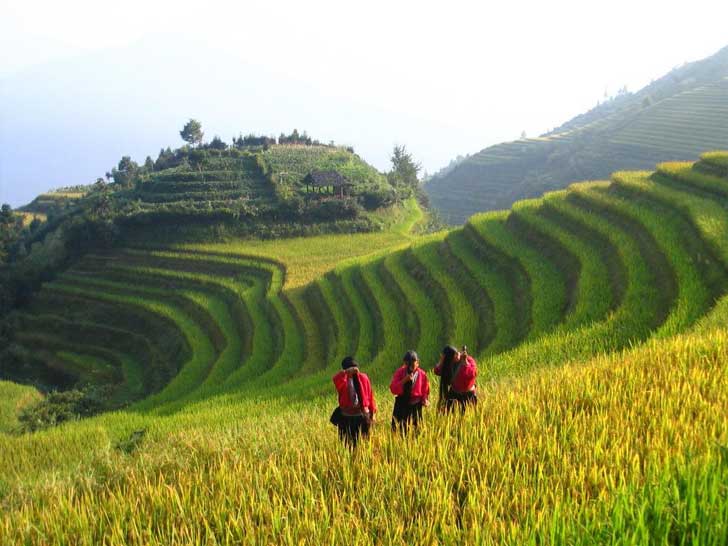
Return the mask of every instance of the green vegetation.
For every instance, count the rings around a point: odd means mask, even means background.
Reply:
[[[0,433],[6,433],[15,432],[19,427],[18,416],[26,407],[38,401],[42,397],[35,389],[6,381],[0,381]]]
[[[240,136],[230,146],[217,137],[205,144],[201,124],[191,119],[179,133],[189,144],[176,150],[162,149],[156,161],[148,157],[141,166],[125,155],[113,169],[92,185],[70,187],[44,194],[17,212],[4,204],[0,219],[0,334],[1,352],[9,362],[2,374],[16,379],[28,374],[28,361],[37,359],[9,344],[7,330],[15,327],[6,317],[11,311],[27,304],[40,287],[90,253],[107,254],[121,247],[152,247],[190,241],[275,240],[285,237],[307,237],[328,234],[340,234],[337,244],[348,244],[346,234],[370,233],[369,241],[379,245],[379,235],[394,242],[400,237],[402,225],[430,229],[438,222],[414,203],[413,197],[421,197],[416,176],[404,187],[373,168],[347,148],[324,145],[297,131],[279,138]],[[297,320],[308,313],[295,296],[265,303],[265,309],[279,320]],[[83,379],[77,373],[64,378],[51,371],[32,377],[36,383],[66,383]],[[393,173],[414,162],[410,155],[395,147]],[[325,173],[323,180],[334,180],[334,186],[302,183],[314,173]],[[137,388],[127,384],[126,388],[141,393]],[[318,337],[313,333],[309,345]]]
[[[461,224],[474,213],[509,208],[515,201],[539,196],[548,191],[560,189],[577,180],[599,180],[620,169],[652,169],[656,163],[671,160],[690,160],[706,150],[726,147],[728,137],[728,47],[711,57],[679,67],[634,94],[623,90],[616,96],[540,137],[498,144],[455,162],[431,178],[424,187],[432,204],[449,224]],[[710,155],[703,158],[701,168],[709,173],[726,176],[728,168],[712,161]]]
[[[27,406],[13,385],[0,382],[0,391],[9,393],[0,409],[0,542],[5,543],[352,543],[506,543],[723,543],[728,529],[727,413],[728,409],[728,179],[719,171],[728,154],[715,152],[694,164],[662,163],[655,172],[618,172],[611,181],[582,183],[515,205],[511,211],[474,215],[463,228],[421,236],[412,234],[424,215],[412,197],[392,208],[386,231],[268,240],[236,240],[166,245],[139,244],[88,254],[43,288],[14,318],[16,325],[7,334],[14,369],[35,370],[37,378],[65,378],[65,387],[108,388],[111,411],[84,420],[68,398],[46,396],[45,405]],[[428,409],[421,434],[402,439],[379,429],[354,455],[342,448],[327,420],[333,402],[330,378],[344,354],[354,354],[373,379],[385,426],[393,401],[385,389],[406,348],[416,348],[428,370],[444,343],[467,344],[480,366],[479,407],[464,416],[443,417]],[[17,435],[19,406],[30,407],[44,426],[56,420],[73,421],[30,434]]]

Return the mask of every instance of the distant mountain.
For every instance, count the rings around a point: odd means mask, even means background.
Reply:
[[[635,93],[624,92],[589,111],[576,117],[550,132],[537,138],[525,139],[491,146],[436,174],[426,183],[425,189],[433,205],[447,222],[454,224],[462,223],[475,212],[508,208],[517,200],[539,196],[548,190],[563,188],[573,181],[602,179],[619,169],[650,169],[660,161],[694,159],[703,151],[728,148],[728,46],[711,57],[678,68]]]

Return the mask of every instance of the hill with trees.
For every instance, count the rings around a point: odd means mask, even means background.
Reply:
[[[526,138],[489,147],[448,167],[428,180],[425,189],[433,205],[447,223],[459,224],[476,212],[509,208],[517,200],[539,196],[548,191],[563,188],[573,181],[602,179],[617,169],[650,169],[656,163],[672,160],[688,160],[708,150],[728,148],[728,46],[711,57],[679,67],[634,94],[623,89],[615,96],[538,138]]]
[[[388,178],[358,157],[352,149],[321,143],[295,130],[289,135],[281,134],[279,138],[251,135],[234,137],[229,145],[217,136],[205,143],[201,123],[191,119],[179,133],[188,144],[176,150],[161,149],[156,160],[148,156],[142,165],[127,156],[122,157],[118,164],[93,184],[57,190],[42,195],[17,211],[24,214],[40,214],[52,220],[91,208],[123,227],[145,225],[145,236],[149,236],[148,228],[169,225],[186,227],[186,237],[198,226],[215,224],[233,233],[266,236],[266,230],[274,231],[284,225],[289,232],[307,232],[312,224],[320,224],[320,230],[358,231],[377,229],[378,217],[369,213],[403,201],[417,192],[417,184],[390,184]],[[329,186],[311,188],[305,184],[304,178],[313,171],[337,172],[347,186],[346,193],[336,192]]]
[[[348,148],[322,143],[297,130],[277,137],[240,134],[228,144],[216,135],[206,143],[200,121],[190,119],[179,133],[188,144],[177,149],[162,148],[154,161],[149,155],[141,165],[126,155],[111,170],[91,184],[63,188],[40,195],[30,203],[13,212],[7,205],[3,207],[0,259],[0,317],[28,300],[37,288],[89,252],[106,252],[120,245],[148,245],[195,240],[208,241],[234,237],[274,238],[332,233],[375,232],[388,229],[404,204],[414,197],[425,203],[417,176],[419,167],[404,147],[394,147],[392,171],[381,174]],[[315,182],[309,180],[312,174],[318,174]]]
[[[362,234],[330,234],[304,238],[130,245],[88,254],[44,288],[8,322],[0,372],[8,379],[16,372],[67,388],[38,402],[29,391],[1,382],[0,465],[0,538],[7,542],[168,544],[173,542],[260,543],[403,543],[722,543],[728,514],[727,468],[728,354],[728,152],[715,152],[694,163],[662,163],[653,171],[618,171],[608,181],[579,183],[537,199],[518,202],[510,211],[476,214],[461,228],[418,237],[412,230],[423,215],[413,198],[401,203],[388,230]],[[464,416],[443,417],[430,409],[421,434],[404,439],[381,429],[354,455],[341,448],[327,420],[334,400],[329,379],[344,356],[353,353],[373,380],[385,422],[393,402],[384,393],[405,349],[417,348],[428,370],[444,344],[466,344],[479,363],[479,406]],[[106,408],[119,410],[83,419]]]

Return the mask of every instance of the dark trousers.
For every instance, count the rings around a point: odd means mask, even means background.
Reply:
[[[462,414],[464,413],[468,405],[477,405],[477,397],[475,391],[472,391],[461,393],[450,391],[447,396],[445,402],[445,411],[449,413],[455,408],[459,408]]]
[[[356,448],[360,435],[366,438],[369,434],[370,428],[370,421],[366,418],[362,416],[347,416],[343,415],[340,421],[337,425],[338,427],[339,437],[349,448]]]
[[[408,400],[396,397],[391,424],[392,430],[403,434],[407,433],[410,427],[417,428],[422,418],[423,403],[410,404]]]

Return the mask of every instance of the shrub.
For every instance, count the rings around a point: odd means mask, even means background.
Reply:
[[[92,416],[99,413],[106,408],[104,399],[108,399],[108,388],[95,388],[84,390],[71,390],[63,392],[52,392],[39,402],[25,408],[19,413],[18,418],[22,432],[33,432],[57,425],[64,422]]]
[[[396,192],[391,188],[382,187],[380,188],[367,189],[358,194],[358,199],[365,209],[370,210],[391,206],[396,202],[397,198]]]

